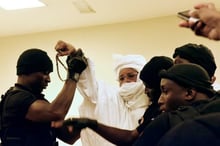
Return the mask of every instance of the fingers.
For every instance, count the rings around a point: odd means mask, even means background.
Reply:
[[[67,46],[67,45],[64,41],[60,40],[59,40],[55,46],[55,50],[57,51],[59,56],[69,55],[66,53],[68,53]]]
[[[207,8],[212,9],[216,9],[214,4],[212,3],[200,3],[198,4],[197,4],[193,7],[196,9]]]
[[[179,23],[179,26],[182,27],[191,28],[191,26],[192,26],[199,21],[197,13],[198,12],[194,10],[190,10],[188,13],[188,14],[190,17],[187,21],[183,21]]]
[[[191,10],[189,13],[190,16],[194,18],[200,18],[199,15],[198,10]]]
[[[72,133],[74,130],[73,126],[67,126],[69,132]]]
[[[67,45],[64,41],[60,40],[59,40],[56,45],[55,48],[56,51],[65,51],[67,49]]]
[[[220,40],[220,36],[217,34],[220,34],[216,32],[218,31],[211,31],[209,34],[208,38],[214,40]]]
[[[51,123],[51,127],[58,128],[62,126],[63,125],[63,121],[52,121]]]
[[[195,5],[194,8],[196,9],[205,8],[203,7],[208,7],[208,3],[199,3]]]
[[[72,45],[65,42],[61,40],[59,40],[55,46],[55,50],[59,53],[56,55],[63,56],[69,55],[74,52],[75,52],[76,49]]]
[[[210,9],[216,10],[216,8],[214,4],[215,3],[209,3],[208,6],[209,10]]]
[[[180,27],[184,27],[189,28],[190,26],[189,22],[187,21],[181,21],[179,24]]]
[[[194,24],[195,26],[197,22],[198,24],[198,19],[192,18],[190,18],[189,21],[181,21],[179,24],[180,27],[192,28],[193,26]]]
[[[202,22],[201,21],[197,21],[197,22],[193,24],[190,26],[191,30],[195,32],[196,35],[201,35],[199,36],[204,35],[204,30],[206,25]]]

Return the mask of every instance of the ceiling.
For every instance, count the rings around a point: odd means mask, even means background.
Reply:
[[[188,9],[192,9],[193,5],[202,1],[200,0],[192,0],[188,1],[182,0],[84,0],[97,12],[93,13],[80,13],[77,8],[73,4],[74,0],[40,0],[45,3],[46,3],[47,7],[9,11],[0,8],[0,20],[1,18],[0,37],[16,35],[49,31],[90,26],[118,23],[145,19],[164,16],[175,15],[178,11],[182,11]],[[213,2],[220,7],[220,0],[209,0],[209,2]]]

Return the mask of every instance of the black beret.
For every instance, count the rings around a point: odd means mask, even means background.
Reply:
[[[36,72],[52,72],[53,70],[53,65],[51,60],[45,51],[39,49],[33,48],[25,51],[20,55],[17,61],[17,75],[28,74]]]
[[[212,84],[210,80],[210,78],[207,72],[204,68],[197,64],[190,63],[188,64],[177,64],[167,70],[162,70],[160,73],[160,77],[169,79],[184,87],[193,88],[200,92],[205,93],[209,96],[213,96],[215,92],[213,89]]]

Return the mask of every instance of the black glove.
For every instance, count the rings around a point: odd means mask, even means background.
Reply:
[[[68,126],[72,126],[77,129],[82,129],[88,127],[92,129],[96,129],[98,124],[96,120],[94,120],[86,118],[71,118],[66,120],[65,120],[63,124],[63,125]]]
[[[70,54],[67,58],[66,63],[67,61],[68,71],[68,78],[69,78],[77,82],[79,79],[79,77],[83,70],[87,67],[88,63],[86,57],[85,58],[84,54],[81,49],[79,49],[74,53]]]

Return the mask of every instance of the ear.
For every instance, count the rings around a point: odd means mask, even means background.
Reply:
[[[193,89],[187,89],[186,92],[187,92],[185,98],[186,101],[190,101],[194,100],[196,95],[197,91]]]

